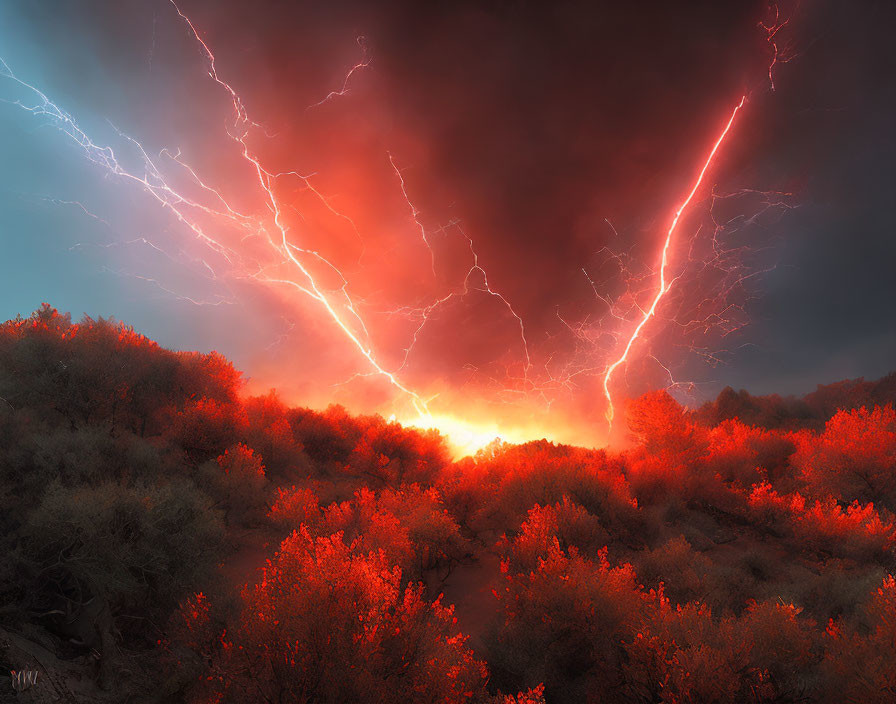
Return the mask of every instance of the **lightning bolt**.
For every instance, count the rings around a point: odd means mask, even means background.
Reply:
[[[790,23],[790,17],[782,18],[780,9],[777,3],[770,4],[770,11],[773,11],[774,15],[770,22],[760,22],[759,25],[766,33],[766,39],[772,51],[772,58],[769,64],[768,71],[768,78],[771,91],[775,91],[774,70],[779,63],[787,63],[794,57],[788,52],[782,51],[778,44],[778,33]]]
[[[410,344],[405,350],[404,360],[399,368],[403,368],[424,327],[430,319],[432,313],[456,297],[468,295],[474,289],[499,300],[516,322],[519,328],[519,333],[527,371],[531,368],[532,364],[524,321],[506,297],[501,293],[491,288],[487,272],[480,262],[472,237],[466,234],[458,221],[453,221],[443,229],[454,228],[466,241],[470,252],[472,263],[463,280],[461,292],[452,292],[421,309],[410,311],[418,314],[422,320],[414,332]],[[420,231],[422,240],[431,253],[432,274],[436,276],[435,263],[435,254],[425,228],[420,218],[421,212],[409,196],[405,179],[392,154],[388,153],[388,158],[400,185],[400,189],[415,224]],[[478,274],[481,279],[481,284],[477,286],[471,285],[471,281]]]
[[[362,59],[351,67],[346,74],[343,80],[342,86],[339,90],[331,91],[321,100],[308,106],[305,110],[310,110],[320,106],[336,98],[344,96],[349,92],[349,83],[353,75],[360,70],[366,68],[370,65],[371,61],[365,36],[358,36],[356,41],[362,51]]]
[[[401,192],[410,210],[412,219],[421,233],[421,237],[425,245],[429,249],[431,256],[431,263],[433,276],[436,276],[435,261],[435,254],[427,235],[426,230],[420,219],[420,211],[411,200],[408,194],[406,184],[402,172],[397,165],[391,153],[388,156],[390,163],[399,181]]]
[[[158,163],[137,140],[116,129],[117,134],[137,151],[145,168],[145,175],[133,174],[120,163],[112,147],[95,143],[70,115],[35,86],[19,78],[4,60],[0,58],[0,75],[13,81],[37,99],[32,105],[18,100],[9,102],[37,116],[47,118],[61,131],[83,149],[88,159],[115,175],[135,183],[167,209],[199,239],[231,264],[239,259],[239,253],[209,233],[189,212],[194,211],[226,221],[246,231],[248,236],[259,236],[277,253],[279,262],[291,264],[300,275],[299,279],[268,275],[263,267],[247,276],[263,281],[289,286],[307,295],[320,304],[331,320],[376,374],[384,378],[408,399],[421,416],[429,415],[426,400],[380,363],[371,346],[362,337],[366,332],[354,302],[348,294],[346,281],[337,268],[317,252],[300,247],[290,241],[289,230],[283,219],[283,206],[274,191],[275,180],[282,176],[296,176],[309,185],[308,178],[294,172],[274,173],[266,169],[249,147],[247,140],[252,129],[262,129],[261,125],[250,118],[246,107],[236,90],[218,75],[215,56],[190,19],[171,0],[171,4],[189,29],[207,59],[209,77],[229,95],[233,112],[233,129],[228,131],[229,137],[237,143],[242,157],[251,167],[272,217],[274,232],[269,231],[259,218],[241,212],[229,204],[221,192],[203,181],[194,169],[183,161],[179,152],[164,150],[159,154],[182,167],[199,187],[214,198],[216,205],[205,205],[185,195],[169,183]],[[343,283],[339,290],[342,300],[337,304],[303,260],[305,254],[339,274]],[[311,188],[330,211],[341,216],[319,192]],[[155,279],[139,277],[172,294]],[[198,305],[210,302],[181,297]],[[359,333],[348,320],[354,320],[361,325]],[[337,307],[344,307],[348,316],[339,312]]]
[[[377,359],[370,345],[364,343],[337,311],[333,303],[308,269],[298,257],[296,252],[303,252],[291,244],[288,235],[289,229],[282,223],[282,206],[273,191],[273,181],[278,175],[265,170],[256,156],[252,154],[245,140],[248,133],[247,128],[241,136],[233,136],[241,144],[243,157],[253,165],[259,185],[267,196],[269,206],[273,214],[273,219],[279,233],[279,246],[272,237],[268,236],[269,242],[284,255],[304,276],[308,285],[302,286],[290,280],[278,280],[298,289],[320,303],[343,334],[376,372],[409,398],[420,416],[429,415],[427,403],[418,393],[407,386],[393,373],[384,368]],[[210,77],[230,94],[237,122],[254,128],[259,125],[249,119],[247,110],[237,93],[229,84],[218,77],[214,55],[201,37],[190,19],[184,15],[173,0],[172,4],[188,26],[208,57]],[[355,318],[361,320],[343,285],[342,291],[345,296],[348,309]],[[338,273],[337,268],[327,261],[323,261]],[[313,253],[317,258],[322,259],[319,254]]]
[[[745,103],[747,95],[743,95],[732,111],[724,128],[714,144],[688,194],[675,212],[663,243],[659,273],[659,285],[650,305],[645,311],[629,337],[620,356],[606,368],[602,384],[607,403],[606,418],[611,430],[615,412],[610,386],[614,372],[622,365],[626,363],[632,347],[646,325],[655,314],[660,302],[673,286],[675,279],[667,280],[667,273],[669,252],[677,226],[682,215],[688,207],[701,185],[716,155],[729,133],[739,111]]]

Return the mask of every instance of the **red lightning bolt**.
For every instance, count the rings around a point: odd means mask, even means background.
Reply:
[[[309,106],[305,110],[309,110],[324,104],[338,97],[345,96],[349,91],[349,83],[353,75],[358,71],[369,66],[371,61],[368,51],[366,39],[364,36],[359,36],[356,40],[362,51],[362,60],[352,66],[346,74],[344,78],[342,86],[339,90],[331,91],[321,100]]]
[[[626,362],[631,349],[643,329],[656,312],[658,306],[673,284],[675,279],[667,280],[667,270],[669,251],[676,228],[683,213],[691,202],[698,190],[718,151],[732,127],[738,112],[743,106],[746,99],[745,94],[734,108],[722,132],[715,142],[687,196],[676,211],[666,235],[662,249],[659,286],[649,308],[644,312],[639,322],[631,334],[619,358],[608,366],[603,378],[603,388],[607,403],[606,417],[611,429],[614,416],[614,407],[610,386],[613,374],[617,368]]]

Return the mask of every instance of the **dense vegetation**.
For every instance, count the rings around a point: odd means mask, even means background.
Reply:
[[[627,411],[634,443],[618,454],[539,442],[513,446],[496,443],[472,458],[452,462],[441,437],[332,407],[324,412],[288,407],[274,395],[244,398],[239,373],[221,356],[170,352],[119,323],[86,318],[78,325],[46,305],[32,316],[0,325],[0,670],[38,670],[43,678],[25,694],[34,701],[245,702],[645,702],[896,702],[896,430],[894,378],[821,387],[805,399],[760,398],[730,391],[691,415],[662,391],[633,401]]]

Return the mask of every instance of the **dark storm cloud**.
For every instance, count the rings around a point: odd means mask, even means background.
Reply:
[[[390,139],[404,160],[413,164],[414,187],[434,223],[460,217],[475,238],[494,277],[537,325],[553,315],[554,307],[580,295],[580,281],[572,275],[612,234],[603,219],[624,224],[630,237],[656,237],[657,231],[641,231],[667,215],[673,199],[681,197],[682,175],[693,173],[696,149],[702,150],[734,97],[758,75],[750,72],[764,51],[755,24],[761,13],[755,3],[699,3],[682,10],[582,3],[388,3],[358,14],[374,51],[373,77],[390,108]]]
[[[229,10],[195,5],[238,52],[247,23],[265,41],[249,40],[245,68],[277,77],[289,65],[298,78],[308,72],[295,50],[311,47],[319,61],[354,61],[352,35],[365,34],[374,59],[368,80],[390,104],[384,140],[413,168],[414,190],[432,224],[460,217],[475,239],[495,285],[509,295],[535,330],[551,330],[557,308],[583,313],[583,282],[577,272],[602,245],[637,246],[638,255],[650,261],[670,213],[733,98],[752,90],[755,106],[735,137],[730,169],[719,177],[732,187],[792,191],[796,206],[769,237],[778,243],[770,261],[778,267],[762,279],[760,299],[747,310],[753,324],[732,345],[754,344],[722,368],[709,371],[690,364],[693,378],[769,390],[797,390],[844,375],[881,375],[895,364],[893,302],[896,298],[894,218],[894,98],[888,33],[895,15],[890,3],[818,3],[796,8],[793,23],[780,37],[797,49],[797,56],[776,68],[777,91],[769,95],[763,80],[769,54],[758,21],[769,17],[767,3],[533,3],[340,3],[319,7],[273,5],[269,13]],[[604,220],[611,220],[624,242],[615,241]]]
[[[757,322],[748,334],[759,346],[718,376],[723,381],[763,392],[800,392],[826,380],[862,376],[875,379],[896,367],[896,274],[896,229],[893,222],[896,215],[896,140],[892,131],[896,118],[896,95],[891,78],[896,64],[887,44],[896,14],[890,2],[820,3],[807,14],[799,38],[805,50],[782,70],[778,93],[766,103],[765,136],[757,142],[754,173],[767,184],[777,180],[796,189],[799,207],[781,223],[778,268],[764,283],[764,294],[752,311]]]

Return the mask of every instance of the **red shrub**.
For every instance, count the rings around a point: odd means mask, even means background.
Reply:
[[[208,398],[202,398],[191,402],[174,417],[168,436],[186,450],[189,459],[196,464],[219,455],[231,444],[234,438],[241,436],[246,425],[245,415],[240,407],[222,403]]]
[[[701,454],[701,447],[704,442],[702,431],[687,418],[684,408],[679,404],[666,392],[662,390],[648,393],[629,402],[626,408],[626,418],[630,429],[637,440],[649,453],[662,453],[675,456],[678,461],[688,463]]]
[[[896,525],[890,517],[883,519],[871,503],[863,506],[855,502],[845,508],[833,498],[817,501],[810,504],[799,494],[780,495],[767,482],[755,486],[748,500],[751,514],[754,520],[782,535],[789,535],[798,539],[800,544],[810,548],[856,559],[868,560],[888,555],[896,542]]]
[[[785,475],[788,459],[795,449],[794,443],[790,437],[782,433],[744,425],[736,420],[727,420],[709,432],[709,448],[707,454],[701,461],[707,470],[714,474],[718,474],[726,481],[735,482],[747,487],[768,478],[777,483]]]
[[[858,704],[883,704],[894,701],[896,694],[896,579],[890,574],[872,596],[865,609],[866,624],[864,628],[839,623],[832,620],[827,630],[827,650],[824,662],[825,686],[831,695],[828,701],[840,701]]]
[[[678,703],[765,701],[790,701],[803,695],[805,677],[813,660],[813,623],[799,617],[800,609],[777,601],[755,604],[740,617],[714,618],[708,607],[699,603],[691,603],[674,609],[660,592],[651,603],[647,625],[626,642],[627,659],[624,667],[627,691],[633,700]]]
[[[347,463],[352,451],[357,444],[366,426],[365,419],[352,416],[341,406],[331,405],[322,413],[302,408],[289,409],[287,416],[296,440],[301,443],[306,453],[318,465],[319,469],[329,473],[340,469]]]
[[[585,553],[595,553],[606,544],[610,537],[602,527],[598,519],[573,502],[567,496],[560,502],[551,506],[542,507],[537,505],[529,511],[527,520],[523,523],[517,536],[511,542],[504,538],[502,544],[505,554],[509,556],[514,570],[523,572],[537,569],[540,560],[546,558],[555,541],[563,551],[574,547]]]
[[[664,585],[665,593],[677,601],[683,603],[704,597],[715,585],[712,580],[713,562],[708,556],[694,549],[684,536],[676,536],[655,548],[641,551],[632,557],[639,575],[645,585],[657,587]]]
[[[826,425],[824,432],[816,437],[810,435],[802,436],[792,462],[800,470],[810,492],[817,496],[832,495],[843,501],[879,502],[892,510],[896,509],[896,413],[891,406],[838,412]]]
[[[269,518],[280,526],[293,530],[298,529],[302,524],[314,528],[320,523],[322,516],[318,498],[311,489],[292,487],[288,489],[282,488],[277,489],[275,500],[269,512]]]
[[[349,474],[380,486],[398,487],[404,483],[431,484],[449,462],[449,454],[442,438],[436,431],[422,431],[412,428],[404,428],[397,423],[386,423],[381,421],[367,428],[352,452],[346,470]]]
[[[251,523],[262,518],[267,500],[269,485],[261,459],[252,449],[242,444],[238,444],[229,448],[213,463],[203,466],[202,474],[206,481],[206,490],[223,505],[228,522]]]
[[[442,505],[437,492],[433,489],[424,490],[416,484],[397,490],[383,490],[378,495],[368,489],[360,489],[352,500],[332,505],[325,511],[323,532],[343,532],[348,540],[356,540],[361,551],[383,550],[391,564],[399,565],[408,577],[419,578],[428,570],[448,566],[460,559],[468,552],[468,545],[461,536],[457,525]]]
[[[400,569],[390,567],[382,553],[356,554],[338,535],[314,539],[305,528],[286,539],[258,585],[244,590],[241,616],[229,631],[220,636],[220,645],[209,655],[210,672],[194,693],[197,698],[221,702],[312,701],[358,701],[412,703],[421,701],[468,702],[474,697],[483,698],[487,674],[484,664],[476,660],[455,627],[451,608],[423,600],[422,586],[409,585],[402,590]],[[197,625],[201,627],[204,615],[197,609]]]
[[[465,465],[463,470],[469,472],[468,483],[483,486],[477,497],[482,503],[470,520],[477,531],[493,531],[498,534],[516,531],[532,507],[555,504],[567,497],[593,515],[598,516],[604,528],[619,537],[627,536],[635,530],[639,521],[637,506],[618,461],[609,459],[605,452],[555,445],[546,441],[538,441],[516,446],[506,446],[488,456],[484,456],[473,465]],[[476,497],[476,488],[469,492]]]
[[[520,574],[508,573],[503,584],[495,592],[503,612],[503,622],[493,635],[489,661],[498,684],[507,688],[533,686],[543,681],[547,700],[587,702],[612,701],[621,686],[621,667],[625,657],[621,642],[638,629],[649,596],[641,590],[631,565],[610,566],[605,549],[599,552],[597,563],[583,558],[572,548],[567,555],[555,541],[535,571]]]
[[[294,481],[308,476],[310,472],[310,460],[303,451],[302,444],[296,439],[288,417],[288,410],[273,390],[269,395],[253,397],[245,400],[243,404],[247,417],[246,442],[263,456],[269,475],[273,478]]]

